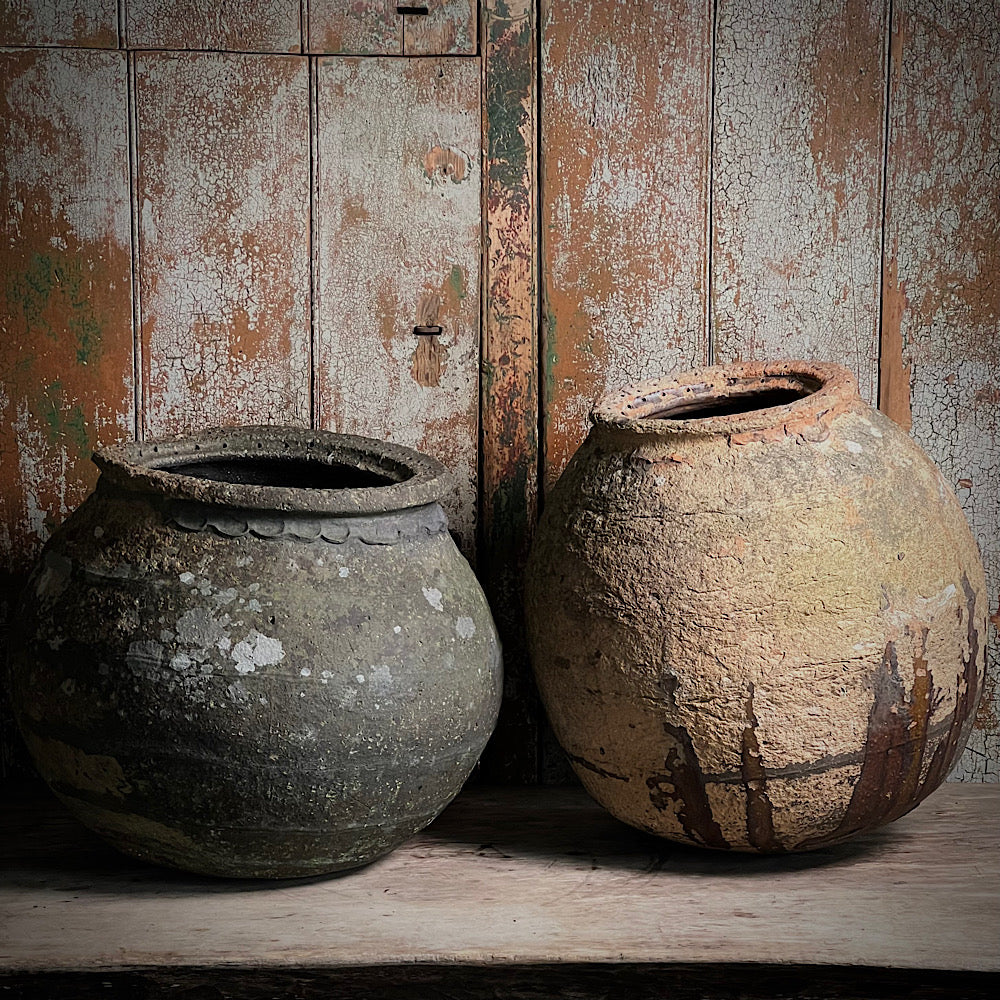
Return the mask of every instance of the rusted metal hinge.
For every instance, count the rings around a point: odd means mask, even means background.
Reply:
[[[433,336],[440,335],[443,331],[443,327],[439,325],[416,325],[413,329],[414,335],[421,336]]]
[[[429,8],[427,4],[405,5],[396,4],[397,13],[401,15],[425,15],[429,13]]]

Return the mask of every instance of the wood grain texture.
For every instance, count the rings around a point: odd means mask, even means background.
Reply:
[[[75,46],[95,48],[118,48],[118,0],[5,0],[0,7],[0,46],[33,45]]]
[[[631,382],[707,362],[706,280],[712,3],[633,3],[622,0],[542,0],[541,190],[544,345],[545,481],[553,482],[585,435],[590,407],[597,396]]]
[[[302,50],[300,19],[301,7],[300,0],[230,0],[224,3],[210,3],[203,0],[126,0],[126,40],[129,47],[140,48],[266,52],[298,52]]]
[[[397,13],[395,0],[308,0],[308,50],[312,53],[328,53],[362,55],[400,55],[403,50],[403,17]]]
[[[505,698],[497,728],[482,762],[488,779],[505,782],[534,782],[537,777],[540,710],[524,643],[522,575],[537,511],[538,411],[536,273],[536,15],[532,0],[489,0],[483,10],[485,190],[484,286],[481,489],[481,575],[503,640],[505,676]]]
[[[145,429],[152,436],[216,424],[309,423],[309,105],[307,60],[292,57],[207,54],[144,54],[136,57],[140,298],[144,381],[146,388]]]
[[[426,0],[427,14],[408,14],[404,16],[404,34],[403,53],[408,56],[444,54],[474,55],[477,51],[478,9],[480,4],[475,0]],[[508,12],[520,6],[518,0],[514,0],[508,6]]]
[[[8,138],[0,149],[0,204],[4,209],[0,256],[0,457],[0,556],[4,571],[21,573],[55,525],[76,507],[96,481],[96,470],[89,461],[94,445],[122,440],[133,433],[133,371],[126,64],[124,54],[68,50],[0,52],[3,115]]]
[[[440,458],[457,479],[457,493],[446,502],[451,525],[467,554],[473,553],[477,512],[480,289],[481,144],[479,63],[474,59],[391,60],[332,58],[319,60],[316,221],[317,286],[317,399],[322,428],[383,438]],[[415,325],[440,325],[443,331],[435,337],[435,376],[429,380],[419,358],[431,348],[414,330]]]
[[[793,7],[779,0],[720,0],[717,17],[713,189],[712,329],[716,361],[798,358],[839,361],[855,371],[863,399],[875,403],[877,376],[886,13],[886,0],[804,0]]]
[[[895,0],[892,41],[882,368],[892,380],[882,407],[904,425],[938,463],[960,499],[984,558],[994,626],[1000,625],[1000,280],[997,269],[1000,246],[1000,32],[993,4],[970,1],[945,5],[925,0]],[[1000,644],[995,626],[990,637],[983,700],[975,729],[954,778],[997,781],[1000,776],[1000,691]]]
[[[802,855],[744,858],[673,846],[622,826],[577,790],[544,789],[465,792],[435,823],[384,859],[339,878],[272,884],[202,879],[157,869],[117,855],[57,811],[11,807],[0,814],[0,854],[5,872],[0,911],[10,915],[0,939],[0,966],[10,972],[53,970],[221,970],[243,965],[269,970],[478,965],[485,977],[491,968],[528,964],[741,963],[747,979],[768,964],[849,967],[863,984],[870,968],[1000,972],[996,943],[1000,930],[1000,786],[950,784],[942,787],[913,813],[854,842]],[[725,996],[743,996],[742,979]]]

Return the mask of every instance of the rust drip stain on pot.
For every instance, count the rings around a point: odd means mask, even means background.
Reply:
[[[785,848],[775,836],[772,806],[767,793],[767,776],[763,765],[756,735],[758,723],[753,710],[754,687],[752,681],[748,686],[748,691],[745,703],[746,724],[743,730],[741,753],[741,772],[747,798],[747,834],[750,845],[759,851],[780,852]]]

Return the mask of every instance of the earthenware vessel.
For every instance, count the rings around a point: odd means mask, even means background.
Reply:
[[[20,726],[39,770],[56,793],[82,821],[128,854],[198,872],[230,876],[281,877],[310,875],[355,867],[382,855],[430,822],[462,787],[493,729],[501,694],[500,651],[490,611],[471,569],[451,539],[439,500],[449,485],[444,467],[426,455],[370,439],[292,428],[228,428],[106,450],[94,457],[102,472],[96,490],[49,541],[28,586],[12,636],[13,701]]]
[[[861,400],[851,373],[837,365],[791,361],[726,365],[634,385],[601,401],[593,411],[591,433],[547,498],[527,572],[528,635],[538,684],[554,730],[588,792],[617,817],[651,833],[706,847],[768,852],[821,847],[895,819],[914,807],[942,781],[964,748],[980,694],[987,623],[987,596],[979,552],[952,490],[928,457],[899,427]]]

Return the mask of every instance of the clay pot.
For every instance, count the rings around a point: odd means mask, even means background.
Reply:
[[[964,747],[979,698],[986,640],[987,601],[982,563],[959,504],[939,471],[903,430],[859,399],[853,376],[841,366],[793,361],[716,367],[639,384],[602,400],[592,412],[592,431],[547,499],[527,573],[529,639],[537,680],[556,735],[589,793],[618,818],[649,832],[690,844],[759,852],[806,849],[835,843],[906,814],[943,780]]]
[[[442,465],[411,450],[363,438],[291,428],[264,427],[219,430],[103,451],[94,458],[102,472],[96,491],[49,541],[30,580],[13,635],[13,699],[18,720],[37,767],[56,793],[84,823],[128,854],[198,872],[231,876],[290,877],[337,871],[371,862],[429,823],[457,793],[474,766],[496,721],[502,671],[497,637],[484,594],[449,534],[439,499],[449,483]]]

